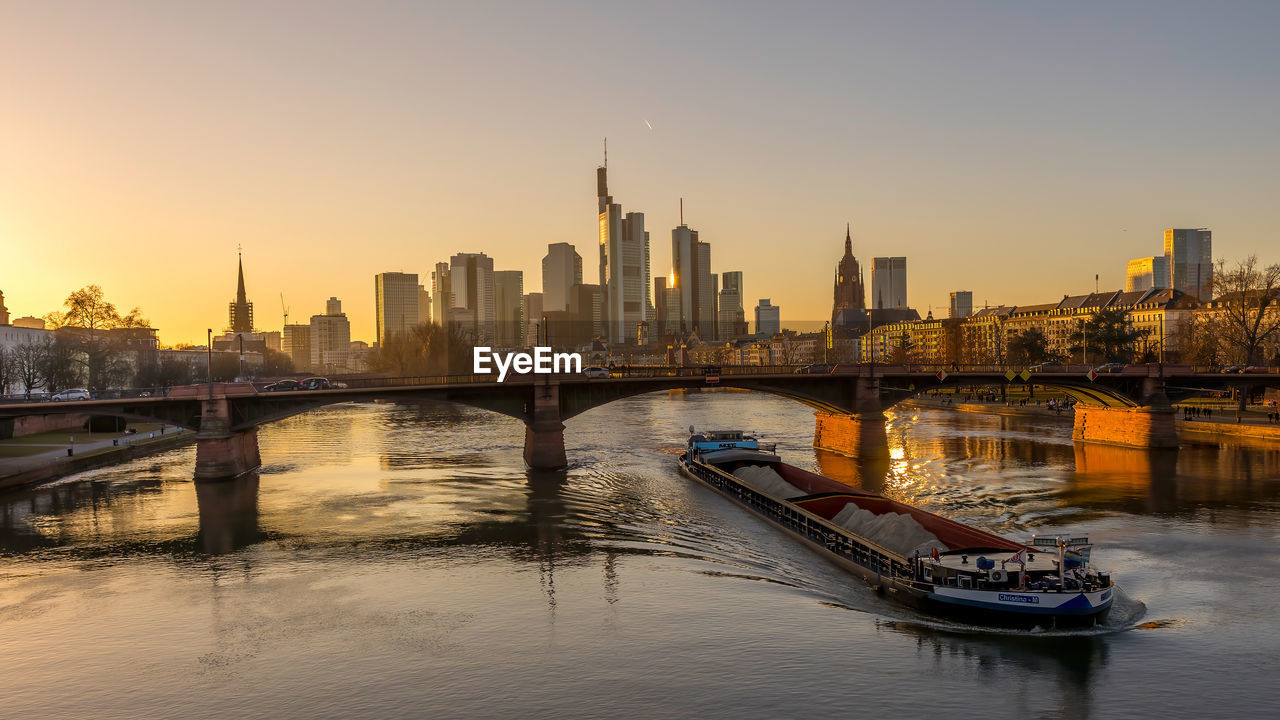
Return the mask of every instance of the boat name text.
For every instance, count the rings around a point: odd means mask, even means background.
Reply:
[[[1029,604],[1039,604],[1039,598],[1033,595],[1020,595],[1000,593],[998,596],[998,600],[1004,602],[1011,602]]]

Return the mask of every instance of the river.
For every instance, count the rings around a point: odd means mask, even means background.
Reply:
[[[873,467],[812,448],[813,412],[793,401],[743,392],[646,395],[597,408],[567,423],[568,471],[527,472],[521,460],[522,426],[515,420],[457,406],[364,404],[332,407],[261,428],[261,472],[226,483],[192,483],[194,448],[186,448],[0,497],[0,685],[6,718],[626,717],[649,718],[900,717],[1219,717],[1268,715],[1280,704],[1280,537],[1280,450],[1199,446],[1161,454],[1072,444],[1069,425],[1060,421],[903,409],[890,418],[891,461]],[[939,622],[898,607],[801,545],[711,491],[680,476],[672,466],[689,426],[746,428],[773,442],[787,461],[1013,538],[1063,530],[1092,536],[1095,564],[1111,571],[1124,592],[1107,626],[1076,632],[996,632]]]

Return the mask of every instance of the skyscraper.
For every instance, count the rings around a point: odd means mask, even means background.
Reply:
[[[386,272],[375,275],[375,320],[377,341],[381,346],[390,335],[402,334],[419,323],[419,293],[418,276],[414,273]]]
[[[253,304],[247,300],[241,254],[238,252],[238,279],[236,299],[229,304],[229,318],[228,329],[231,334],[247,334],[253,332]]]
[[[1213,267],[1211,231],[1205,228],[1198,229],[1166,229],[1164,237],[1164,253],[1170,278],[1167,287],[1182,291],[1203,301],[1211,300],[1211,288]]]
[[[557,340],[566,341],[574,345],[584,345],[591,342],[594,338],[603,334],[603,294],[599,286],[594,284],[578,284],[571,288],[569,314],[571,318],[571,329],[567,337],[562,333],[557,336]]]
[[[633,344],[639,323],[647,319],[648,310],[652,305],[649,295],[649,235],[644,229],[644,213],[632,212],[623,216],[621,205],[614,203],[607,189],[607,155],[606,163],[597,169],[598,217],[600,261],[599,271],[605,337],[614,345]]]
[[[906,257],[875,257],[873,261],[872,284],[873,309],[907,309],[907,296]]]
[[[522,307],[526,325],[524,346],[531,347],[545,345],[541,336],[541,324],[544,311],[543,301],[544,293],[529,293],[523,296]]]
[[[525,325],[523,305],[524,298],[523,287],[523,272],[515,270],[493,272],[494,284],[495,344],[499,348],[515,348],[524,347],[524,335]]]
[[[432,307],[431,318],[434,325],[447,326],[449,319],[449,311],[453,304],[452,294],[450,284],[450,267],[448,263],[440,262],[435,264],[435,268],[431,274],[431,287]]]
[[[426,289],[424,285],[418,285],[417,289],[418,307],[418,320],[419,324],[430,324],[432,321],[432,314],[431,295]]]
[[[718,296],[718,340],[726,340],[741,336],[746,334],[744,301],[743,274],[740,270],[721,273],[722,288]]]
[[[482,253],[460,253],[451,258],[449,276],[452,304],[449,310],[449,322],[468,334],[476,345],[493,346],[495,341],[495,296],[493,260]]]
[[[548,244],[548,252],[542,261],[542,270],[543,306],[546,310],[553,311],[567,310],[569,303],[569,291],[573,285],[582,283],[582,258],[571,244],[563,243]]]
[[[770,337],[780,332],[780,306],[772,305],[770,299],[759,299],[755,312],[756,335],[760,337]]]
[[[850,227],[847,223],[843,257],[839,260],[835,275],[833,307],[831,323],[833,327],[841,325],[841,314],[849,315],[849,310],[865,310],[866,304],[862,270],[852,251]]]
[[[680,331],[698,333],[702,339],[714,339],[715,315],[714,283],[710,269],[710,244],[700,241],[698,231],[691,230],[687,225],[682,224],[672,230],[672,253],[674,288],[678,291],[680,300],[679,307]]]
[[[950,293],[950,305],[949,318],[956,319],[962,319],[971,316],[973,312],[972,291],[954,291]]]
[[[1167,258],[1162,255],[1129,260],[1126,269],[1126,292],[1142,291],[1152,289],[1163,289],[1169,287],[1170,275],[1168,268]]]

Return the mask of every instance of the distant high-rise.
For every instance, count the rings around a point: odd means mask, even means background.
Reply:
[[[311,324],[288,324],[283,327],[281,343],[281,351],[291,358],[295,371],[306,372],[311,366]]]
[[[1170,276],[1166,257],[1162,255],[1129,260],[1126,269],[1126,292],[1143,291],[1153,289],[1164,289],[1169,287]]]
[[[679,319],[681,331],[698,333],[701,338],[709,340],[714,339],[715,316],[715,290],[710,265],[710,244],[700,241],[698,231],[691,230],[687,225],[682,224],[672,230],[672,254],[674,287],[679,293]]]
[[[544,311],[544,293],[529,293],[524,295],[522,303],[523,315],[525,319],[525,347],[531,347],[545,345],[541,336],[541,324]]]
[[[740,270],[721,273],[722,288],[718,296],[718,334],[717,339],[725,340],[746,335],[745,320],[743,274]]]
[[[852,310],[861,310],[866,308],[863,274],[859,264],[852,252],[851,234],[849,225],[847,225],[843,256],[839,260],[835,275],[832,320],[832,326],[838,326],[842,312]]]
[[[386,272],[375,275],[375,311],[376,339],[381,346],[391,335],[403,334],[419,323],[419,294],[418,275],[414,273]]]
[[[1203,301],[1211,300],[1211,290],[1213,269],[1212,242],[1211,230],[1203,228],[1198,229],[1166,229],[1164,236],[1164,252],[1169,275],[1169,283],[1166,287],[1181,291]]]
[[[907,309],[907,296],[906,257],[877,257],[873,258],[872,285],[873,309]]]
[[[973,300],[971,291],[954,291],[950,293],[950,303],[949,318],[956,319],[961,319],[969,317],[973,314]]]
[[[318,372],[341,372],[346,370],[350,353],[350,325],[348,319],[341,309],[341,302],[335,297],[330,297],[326,303],[326,314],[310,316],[310,355],[312,370]]]
[[[435,268],[431,274],[431,287],[432,307],[431,318],[434,325],[447,326],[449,319],[449,311],[453,305],[453,300],[450,283],[450,267],[448,263],[440,262],[435,264]]]
[[[452,293],[452,305],[449,311],[449,322],[468,334],[476,345],[491,346],[495,344],[495,296],[493,260],[482,253],[460,253],[451,258],[449,275],[450,289]]]
[[[432,321],[432,303],[430,294],[426,289],[424,285],[418,285],[417,289],[418,321],[419,324],[430,324]]]
[[[230,334],[253,333],[253,304],[247,300],[243,269],[242,258],[238,252],[238,278],[236,299],[229,304],[229,320],[228,327]]]
[[[523,286],[523,272],[515,270],[493,272],[494,284],[495,345],[500,348],[515,348],[524,347],[524,335],[525,325],[523,303],[524,299]]]
[[[543,306],[545,310],[552,311],[567,310],[569,305],[569,291],[573,285],[582,283],[582,259],[572,244],[562,243],[548,244],[548,252],[542,261],[542,284]]]
[[[780,306],[772,305],[770,299],[760,299],[755,310],[756,335],[762,337],[770,337],[780,332]]]
[[[599,273],[605,336],[613,345],[633,344],[639,323],[645,321],[652,304],[649,295],[649,236],[645,230],[643,213],[634,212],[623,215],[621,205],[615,203],[607,192],[607,163],[597,169],[599,247],[600,257]]]
[[[603,320],[604,300],[600,286],[593,284],[577,284],[570,290],[570,306],[568,311],[572,328],[567,338],[561,333],[557,335],[557,341],[566,341],[570,344],[579,346],[588,344],[595,338],[603,334]]]

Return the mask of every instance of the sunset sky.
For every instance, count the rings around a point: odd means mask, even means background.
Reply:
[[[1046,302],[1068,293],[1123,287],[1126,259],[1159,253],[1165,227],[1210,227],[1216,256],[1280,261],[1280,42],[1280,4],[1273,2],[610,3],[144,2],[0,2],[0,289],[13,316],[50,313],[74,289],[96,282],[122,310],[139,305],[167,343],[203,342],[206,327],[223,330],[235,288],[236,245],[243,245],[249,293],[260,329],[280,329],[282,292],[294,322],[323,311],[327,296],[342,298],[356,339],[373,340],[374,273],[392,270],[420,273],[457,252],[487,252],[498,269],[524,269],[526,292],[540,290],[540,260],[550,242],[577,244],[589,283],[597,278],[594,171],[608,136],[611,191],[626,210],[646,213],[655,277],[670,269],[670,234],[683,196],[686,221],[712,245],[713,271],[743,270],[749,305],[766,296],[781,306],[783,322],[830,316],[832,274],[850,221],[856,256],[906,255],[910,305],[945,314],[949,290],[971,289],[977,305]]]

